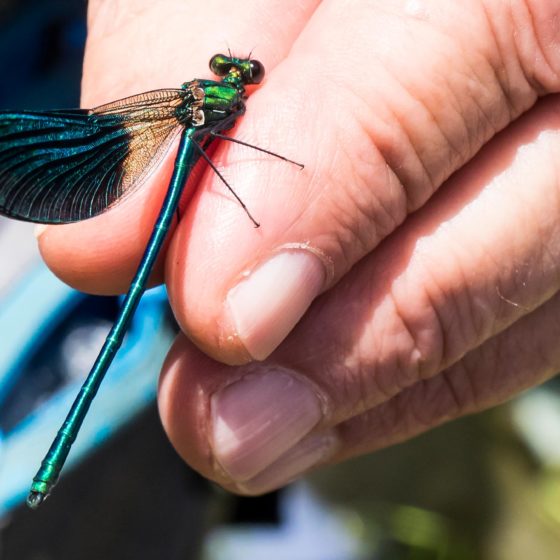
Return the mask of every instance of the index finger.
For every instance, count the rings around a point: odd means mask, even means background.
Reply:
[[[297,3],[297,8],[287,11],[285,4],[271,0],[265,3],[255,0],[245,3],[242,10],[231,11],[231,4],[223,0],[210,3],[166,1],[154,3],[129,0],[124,2],[91,1],[89,7],[88,36],[84,66],[82,105],[90,107],[144,91],[165,87],[179,87],[184,81],[196,78],[212,78],[207,61],[218,50],[227,50],[228,46],[245,54],[255,46],[268,69],[283,58],[317,2],[312,0]],[[173,154],[169,153],[162,164],[142,187],[121,203],[98,217],[78,223],[47,228],[40,236],[40,249],[48,265],[59,277],[81,290],[96,293],[117,293],[125,291],[144,250],[171,175]],[[153,281],[162,280],[161,260]],[[277,25],[281,16],[282,26]]]

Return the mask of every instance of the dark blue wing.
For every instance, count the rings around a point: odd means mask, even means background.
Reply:
[[[184,89],[155,90],[89,110],[0,112],[0,214],[26,221],[45,223],[66,223],[86,219],[101,213],[144,181],[155,168],[182,127],[176,115],[176,110],[184,101]]]

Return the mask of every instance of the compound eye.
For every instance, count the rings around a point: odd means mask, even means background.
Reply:
[[[255,84],[259,84],[263,79],[265,75],[265,71],[264,67],[260,61],[256,60],[249,60],[249,77],[250,83]]]
[[[224,76],[228,74],[232,66],[231,58],[221,54],[217,54],[212,57],[209,64],[210,68],[215,75],[220,76]]]

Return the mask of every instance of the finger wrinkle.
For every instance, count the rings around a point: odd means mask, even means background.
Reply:
[[[495,23],[490,11],[487,7],[484,1],[481,4],[481,8],[487,28],[488,33],[491,43],[487,53],[484,53],[484,57],[487,61],[491,69],[494,80],[500,91],[502,99],[506,102],[506,106],[509,111],[509,117],[511,121],[517,113],[514,108],[514,105],[509,93],[511,89],[511,83],[509,83],[509,73],[501,70],[505,68],[506,58],[503,53],[502,46]],[[494,52],[498,54],[497,59],[493,56]],[[505,17],[503,11],[499,17]]]
[[[338,128],[346,130],[350,114],[371,145],[370,151],[364,149],[356,150],[356,145],[351,146],[353,150],[351,161],[372,162],[371,153],[378,153],[387,166],[387,174],[396,178],[390,183],[399,186],[403,195],[393,193],[397,211],[395,219],[398,224],[402,219],[398,209],[402,206],[406,211],[403,216],[419,208],[437,188],[439,181],[432,173],[429,167],[420,154],[420,150],[413,139],[413,129],[406,126],[407,121],[404,115],[413,113],[424,106],[405,86],[392,69],[381,61],[375,68],[374,73],[379,76],[379,81],[385,84],[384,91],[391,91],[390,100],[383,94],[376,95],[375,99],[370,98],[375,92],[345,86],[342,92],[347,100],[346,106],[349,110],[344,113],[344,122],[339,124]],[[402,107],[402,111],[397,111],[398,106]]]
[[[467,136],[468,150],[470,154],[475,154],[479,151],[479,146],[487,141],[495,135],[501,127],[501,120],[499,116],[503,112],[500,106],[497,112],[495,106],[495,101],[490,108],[486,109],[480,98],[480,91],[475,91],[469,98],[473,103],[477,113],[477,117],[469,121],[465,118],[465,125],[472,133]],[[489,99],[493,97],[490,88],[484,87],[484,91]],[[510,109],[508,108],[508,113],[507,118],[511,120]],[[470,76],[474,75],[474,67]]]
[[[525,78],[535,91],[541,95],[554,91],[558,91],[558,84],[559,72],[558,63],[554,61],[554,56],[558,51],[558,23],[560,16],[560,9],[556,3],[528,0],[517,0],[514,4],[510,3],[511,9],[511,17],[518,32],[513,34],[514,49],[520,62],[520,66]],[[541,61],[543,65],[542,76],[536,76],[536,68],[540,68]],[[552,34],[552,40],[546,39]],[[535,61],[540,62],[536,66]]]
[[[441,391],[446,396],[449,403],[444,407],[443,414],[437,411],[436,407],[441,405],[442,399],[437,397],[434,401],[434,415],[430,423],[436,422],[443,417],[449,417],[453,418],[461,416],[467,413],[476,399],[472,384],[468,375],[458,375],[460,369],[456,370],[452,376],[447,368],[437,376],[434,385],[438,385],[439,380],[441,389],[438,396],[441,397]]]
[[[396,229],[406,218],[410,203],[404,186],[382,152],[372,143],[372,155],[367,160],[359,155],[352,160],[348,154],[350,165],[353,171],[351,176],[355,179],[355,184],[349,189],[352,197],[353,205],[352,210],[358,212],[359,219],[352,218],[352,222],[357,224],[356,238],[361,244],[360,250],[368,250],[364,254],[368,253],[382,240]],[[381,186],[381,191],[371,188],[377,185]]]
[[[439,290],[439,298],[442,315],[438,315],[441,322],[444,339],[442,359],[441,365],[446,366],[460,358],[458,354],[458,349],[463,348],[464,352],[469,350],[489,336],[494,326],[491,318],[495,316],[496,307],[492,305],[493,297],[488,298],[483,288],[481,295],[478,285],[471,280],[469,269],[463,266],[461,257],[451,246],[446,260],[453,260],[453,283],[446,283],[446,287],[438,283],[438,274],[431,274],[431,285]],[[434,299],[430,300],[437,314],[438,304]],[[454,236],[450,236],[450,245]],[[427,290],[428,298],[431,290]],[[497,263],[495,269],[499,270]]]
[[[377,397],[381,393],[386,399],[405,389],[422,378],[431,376],[438,368],[444,354],[444,333],[439,315],[424,292],[420,294],[412,294],[415,310],[422,309],[414,312],[416,316],[410,314],[407,294],[402,300],[392,289],[388,296],[388,300],[394,312],[394,327],[390,336],[393,345],[395,333],[406,342],[396,345],[397,350],[385,362],[384,367],[380,367],[376,374],[369,373],[375,383],[376,390],[370,394]],[[361,374],[367,376],[369,372],[365,371]]]
[[[551,300],[504,331],[470,352],[461,360],[434,377],[417,382],[389,400],[341,424],[339,430],[344,442],[344,449],[339,456],[348,457],[395,444],[450,420],[494,406],[525,388],[544,381],[560,369],[560,353],[557,341],[560,330],[560,292]]]
[[[321,169],[321,177],[328,177],[329,182],[338,183],[338,187],[331,189],[330,202],[321,220],[338,225],[335,229],[342,257],[348,266],[355,263],[357,255],[361,256],[369,252],[406,217],[406,199],[403,195],[404,191],[382,155],[378,150],[368,131],[364,129],[361,119],[354,116],[354,111],[344,114],[344,122],[334,124],[345,136],[352,130],[354,141],[350,142],[338,141],[335,147],[335,151],[327,161],[325,168]],[[395,184],[401,188],[396,193]],[[374,189],[377,185],[382,189]]]
[[[520,361],[514,366],[510,368],[507,377],[504,377],[504,364],[509,364],[512,359],[509,337],[507,331],[489,340],[478,348],[470,353],[462,360],[450,368],[448,375],[453,377],[460,376],[465,382],[465,386],[470,387],[470,399],[469,406],[465,408],[462,414],[469,412],[477,412],[496,404],[501,400],[500,395],[511,394],[522,382],[520,372],[522,368],[518,368]]]
[[[359,254],[367,254],[383,239],[392,232],[405,220],[407,213],[407,208],[406,194],[402,185],[372,141],[371,153],[367,158],[365,152],[357,151],[352,147],[342,149],[351,170],[350,176],[354,179],[354,185],[348,189],[351,194],[353,204],[351,208],[351,213],[346,212],[349,219],[346,224],[353,225],[354,233],[352,241],[359,244]],[[382,192],[376,192],[372,187],[373,182],[383,187]]]
[[[445,377],[441,374],[430,380],[421,380],[402,393],[395,397],[395,406],[402,410],[404,430],[401,426],[402,435],[412,434],[430,429],[436,425],[439,418],[448,418],[453,410],[460,408],[455,390]]]
[[[437,343],[433,345],[438,351],[437,358],[432,361],[432,368],[424,373],[423,378],[430,377],[436,371],[451,361],[455,353],[452,347],[463,347],[466,338],[462,327],[464,318],[459,301],[467,301],[468,297],[460,297],[452,290],[445,290],[438,280],[437,274],[432,271],[426,270],[429,279],[424,290],[424,296],[429,310],[427,320],[431,322],[430,332],[435,332]],[[448,259],[452,258],[454,252],[450,251]],[[464,276],[462,282],[457,283],[462,286],[464,282]],[[455,343],[451,344],[452,339]]]
[[[446,131],[446,124],[448,116],[446,114],[442,123],[438,117],[438,112],[430,108],[429,103],[422,103],[426,113],[434,124],[434,130],[439,134],[447,148],[448,156],[448,161],[444,167],[440,172],[441,178],[436,182],[440,184],[456,170],[463,163],[468,152],[464,147],[465,139],[470,147],[473,143],[469,133],[469,128],[464,117],[460,111],[456,109],[457,122],[463,125],[463,134],[455,134],[450,131]],[[449,85],[448,92],[450,97],[457,99],[457,97]],[[456,140],[453,139],[456,135]]]
[[[89,3],[88,10],[88,32],[89,38],[94,38],[98,40],[106,39],[121,32],[131,21],[136,27],[138,18],[149,16],[149,11],[167,9],[162,7],[162,4],[169,4],[169,2],[158,2],[157,6],[152,2],[148,0],[135,0],[131,2],[127,0],[97,0]]]
[[[545,89],[536,76],[538,64],[545,51],[539,46],[541,32],[535,29],[532,12],[524,0],[515,0],[506,4],[483,1],[481,5],[492,46],[489,50],[488,60],[492,68],[495,82],[501,90],[502,97],[509,112],[509,121],[513,120],[533,105],[539,93],[543,94]],[[525,12],[520,15],[521,10]]]
[[[416,383],[404,391],[398,394],[386,403],[384,403],[378,407],[381,416],[388,416],[395,419],[390,428],[390,435],[398,433],[398,440],[401,441],[432,428],[436,423],[436,412],[438,416],[448,417],[447,408],[449,400],[445,400],[441,399],[442,392],[440,391],[440,401],[435,401],[438,406],[431,411],[423,409],[419,404],[418,394],[425,396],[427,391],[431,389],[433,385],[433,380],[423,380]]]
[[[419,119],[415,119],[410,125],[404,115],[412,113],[418,115],[417,111],[427,113],[425,105],[411,93],[390,69],[386,69],[387,79],[391,78],[400,93],[393,92],[392,103],[384,102],[381,108],[377,105],[377,114],[382,113],[384,121],[391,132],[391,136],[385,138],[372,127],[372,135],[373,141],[391,171],[397,179],[397,183],[402,187],[406,202],[407,214],[417,210],[437,189],[443,179],[438,178],[440,173],[436,165],[433,171],[421,153],[421,145],[414,140],[415,132],[412,124],[416,125]],[[397,106],[400,102],[402,111],[397,112]],[[432,138],[430,146],[437,144]],[[431,136],[423,131],[427,138]]]

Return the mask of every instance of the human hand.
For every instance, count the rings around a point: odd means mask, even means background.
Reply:
[[[487,408],[554,374],[560,366],[559,231],[559,97],[540,98],[560,89],[560,42],[556,27],[560,2],[435,1],[319,2],[249,2],[230,14],[231,4],[220,0],[202,5],[180,2],[91,2],[89,38],[84,71],[84,106],[92,106],[144,90],[177,85],[188,79],[210,77],[206,62],[227,40],[234,51],[256,47],[254,56],[263,62],[269,74],[233,133],[239,138],[306,163],[305,171],[224,141],[212,156],[262,226],[256,231],[211,171],[205,173],[154,274],[154,283],[165,276],[173,309],[184,333],[178,337],[163,368],[159,400],[163,423],[177,451],[197,470],[231,490],[244,493],[265,492],[318,465],[335,462],[401,441],[450,419]],[[171,156],[148,184],[108,213],[82,223],[47,228],[40,238],[40,248],[50,267],[65,280],[83,290],[104,293],[124,291],[141,256],[171,172]]]

